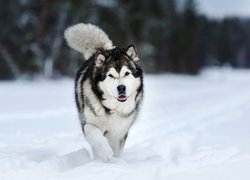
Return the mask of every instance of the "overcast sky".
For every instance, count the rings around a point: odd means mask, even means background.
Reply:
[[[219,17],[219,18],[227,16],[235,16],[246,17],[250,17],[250,0],[197,0],[197,5],[200,12],[200,13],[205,14],[211,17]]]

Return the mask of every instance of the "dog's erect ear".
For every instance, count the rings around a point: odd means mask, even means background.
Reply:
[[[104,63],[106,59],[106,58],[103,54],[99,52],[99,53],[96,54],[96,58],[95,61],[96,67],[101,67]]]
[[[129,57],[134,61],[138,61],[139,60],[137,52],[134,45],[129,45],[126,52]]]

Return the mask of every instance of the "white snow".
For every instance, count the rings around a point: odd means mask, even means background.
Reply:
[[[56,81],[39,80],[31,82],[26,81],[0,82],[0,180],[27,180],[31,179],[42,180],[86,180],[90,179],[129,180],[137,179],[150,180],[181,180],[185,179],[200,180],[250,180],[250,71],[245,70],[215,69],[206,70],[198,77],[167,74],[157,75],[145,75],[145,99],[139,118],[132,128],[130,132],[123,156],[107,163],[92,159],[89,146],[82,135],[74,102],[73,79],[67,79]]]

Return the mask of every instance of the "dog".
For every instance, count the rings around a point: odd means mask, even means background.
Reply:
[[[138,55],[134,45],[130,45],[125,48],[121,48],[113,46],[112,42],[104,31],[95,25],[79,23],[68,28],[64,31],[64,36],[69,47],[79,52],[83,55],[85,60],[80,68],[77,72],[75,82],[75,98],[82,130],[87,141],[90,145],[95,159],[100,159],[106,162],[111,160],[115,157],[121,156],[129,130],[136,119],[143,99],[143,71],[138,62]]]

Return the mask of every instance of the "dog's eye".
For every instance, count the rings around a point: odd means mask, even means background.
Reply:
[[[131,73],[127,72],[126,71],[125,76],[127,76]]]
[[[107,75],[112,78],[113,78],[115,77],[111,74]]]

